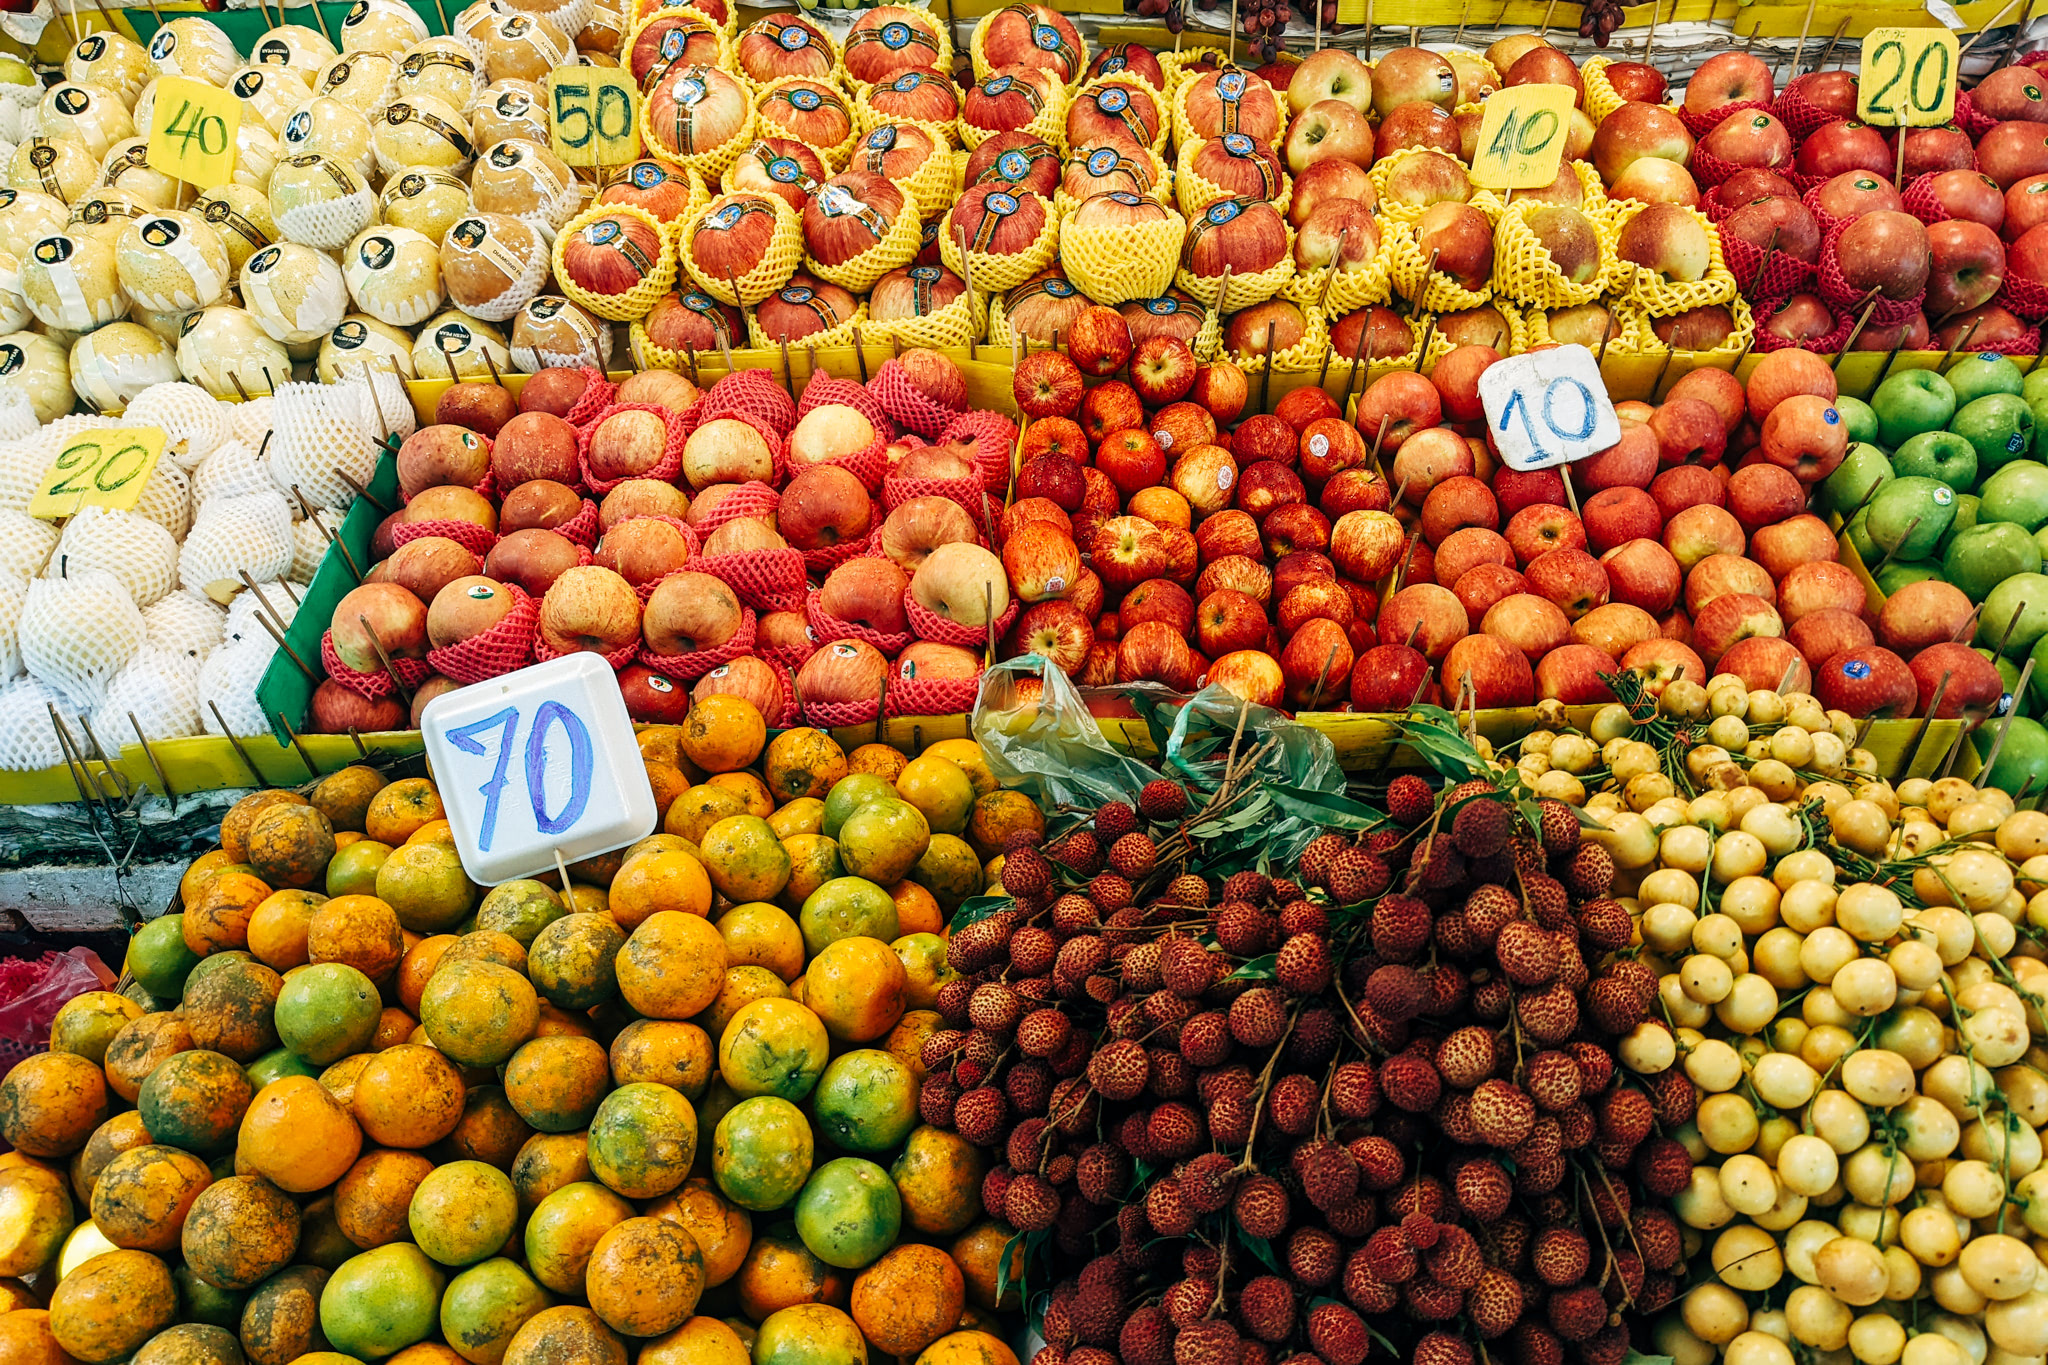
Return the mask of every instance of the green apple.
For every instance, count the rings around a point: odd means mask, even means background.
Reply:
[[[1954,364],[1945,375],[1961,404],[1966,405],[1978,398],[1994,393],[2022,396],[2024,387],[2024,377],[2016,364],[2009,357],[1993,352],[1984,352],[1965,357]]]
[[[2048,371],[2036,367],[2028,372],[2023,381],[2022,395],[2031,405],[2037,402],[2048,400]]]
[[[2045,526],[2035,532],[2033,538],[2037,549],[2043,556],[2044,562],[2048,562],[2048,526]]]
[[[1866,499],[1877,487],[1896,475],[1889,457],[1874,445],[1860,442],[1851,445],[1842,462],[1821,484],[1817,492],[1818,510],[1848,516],[1865,505]]]
[[[2001,729],[2005,729],[2004,743],[1998,746],[1998,757],[1990,771],[1978,774],[1976,782],[2016,795],[2029,786],[2039,789],[2043,772],[2048,770],[2048,728],[2030,718],[2015,715],[2007,728],[2004,722],[1980,726],[1971,734],[1971,742],[1981,759],[1988,757]]]
[[[1868,526],[1869,509],[1865,508],[1854,515],[1844,529],[1852,547],[1866,566],[1877,563],[1882,558],[1884,553],[1871,538]]]
[[[1881,554],[1908,561],[1926,558],[1940,541],[1954,515],[1955,493],[1949,486],[1934,479],[1921,477],[1899,477],[1881,487],[1868,507],[1867,534]]]
[[[1963,436],[1976,449],[1978,470],[1988,473],[2009,462],[2026,457],[2034,445],[2036,426],[2035,415],[2024,400],[2012,394],[1994,393],[1974,400],[1959,410],[1949,424],[1950,430]]]
[[[1848,431],[1848,438],[1851,443],[1873,443],[1878,439],[1879,423],[1875,412],[1868,403],[1858,398],[1844,395],[1835,399],[1835,406]]]
[[[1933,561],[1914,561],[1906,562],[1894,560],[1878,571],[1873,577],[1881,592],[1888,597],[1911,584],[1942,577],[1942,567]]]
[[[1980,521],[2015,521],[2031,533],[2048,523],[2048,465],[2025,459],[2008,464],[1994,473],[1980,485],[1978,492],[1982,501],[1979,511]]]
[[[1957,431],[1922,432],[1907,439],[1894,453],[1891,463],[1896,475],[1934,479],[1959,492],[1975,486],[1979,455],[1973,443]],[[1961,423],[1961,413],[1956,420]]]
[[[33,68],[28,63],[10,55],[0,57],[0,85],[18,85],[35,86],[40,83]]]
[[[1947,531],[1936,549],[1936,558],[1945,558],[1949,548],[1957,537],[1977,524],[1981,500],[1975,494],[1957,493],[1956,512]]]
[[[2031,653],[2033,669],[2029,684],[2026,711],[2037,712],[2048,706],[2048,636],[2044,636],[2035,646]]]
[[[1981,602],[1998,584],[2015,575],[2039,573],[2043,562],[2041,550],[2023,528],[2009,522],[1981,522],[1953,537],[1943,557],[1944,577],[1974,602]]]
[[[1910,437],[1922,432],[1944,429],[1955,414],[1957,405],[1955,392],[1944,377],[1930,370],[1909,370],[1894,373],[1881,384],[1869,400],[1879,422],[1881,444],[1894,449]]]
[[[1995,648],[2004,640],[2003,654],[2010,658],[2023,657],[2048,631],[2048,578],[2037,571],[2013,575],[1997,585],[1985,597],[1983,610],[1979,616],[1977,638],[1979,643]]]

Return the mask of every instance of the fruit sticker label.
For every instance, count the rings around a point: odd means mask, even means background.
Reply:
[[[1571,87],[1549,84],[1528,84],[1498,91],[1485,100],[1471,177],[1474,184],[1491,189],[1532,189],[1550,185],[1558,177],[1575,100]]]
[[[548,77],[551,149],[570,166],[617,166],[637,160],[640,150],[637,117],[638,90],[627,73],[616,70],[576,67],[551,70]]]
[[[81,433],[61,451],[44,474],[27,509],[31,516],[50,519],[68,517],[86,506],[99,506],[117,510],[130,510],[137,504],[166,444],[166,432],[160,427],[93,430]]]
[[[1945,27],[1922,28],[1876,28],[1863,39],[1857,115],[1863,122],[1884,127],[1925,127],[1946,123],[1952,118],[1956,99],[1959,53],[1956,35]]]
[[[228,91],[182,77],[163,77],[156,85],[155,110],[145,163],[153,169],[204,190],[231,180],[236,165],[236,139],[241,119],[241,103]]]
[[[1622,431],[1592,350],[1573,344],[1510,358],[1488,367],[1480,376],[1479,389],[1487,422],[1505,464],[1520,473],[1581,460],[1618,442]]]
[[[423,739],[435,772],[443,778],[446,812],[458,854],[470,879],[490,883],[530,876],[635,842],[657,827],[658,813],[617,677],[600,656],[581,651],[435,698],[421,714]]]

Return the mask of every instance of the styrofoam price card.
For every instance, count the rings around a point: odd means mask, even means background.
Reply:
[[[1499,90],[1486,98],[1470,178],[1474,184],[1491,189],[1533,189],[1550,185],[1558,177],[1576,98],[1571,87],[1540,82]]]
[[[1530,471],[1580,460],[1617,443],[1621,435],[1619,421],[1592,350],[1572,343],[1495,362],[1481,373],[1478,386],[1490,432],[1505,464],[1516,471]]]
[[[146,164],[152,169],[205,190],[232,180],[237,160],[236,139],[241,118],[241,103],[228,91],[183,77],[163,77],[156,83],[151,130],[145,153]]]
[[[52,519],[71,516],[87,505],[130,511],[136,506],[166,446],[166,432],[160,427],[87,430],[76,435],[58,455],[42,477],[27,509],[31,516]]]
[[[1880,127],[1928,127],[1950,122],[1956,104],[1959,48],[1955,33],[1946,28],[1875,28],[1863,38],[1858,97],[1858,119]]]
[[[464,869],[473,881],[487,886],[555,869],[558,855],[564,865],[630,844],[652,832],[659,817],[626,704],[613,670],[595,654],[575,653],[443,694],[427,704],[420,721],[426,749]]]

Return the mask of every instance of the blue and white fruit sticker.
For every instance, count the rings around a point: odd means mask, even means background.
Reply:
[[[617,676],[600,656],[579,652],[447,693],[430,702],[420,718],[425,745],[465,873],[485,886],[531,875],[628,845],[652,832],[659,816]]]
[[[1620,425],[1593,352],[1584,346],[1572,344],[1510,358],[1489,366],[1480,376],[1479,387],[1489,432],[1509,468],[1524,472],[1577,461],[1615,444],[1621,437]]]

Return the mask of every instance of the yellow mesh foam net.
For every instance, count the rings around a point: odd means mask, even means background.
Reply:
[[[803,141],[796,130],[778,120],[778,112],[783,106],[780,96],[796,96],[807,90],[814,94],[821,90],[827,91],[846,108],[849,132],[837,144],[827,147],[810,143],[819,153],[831,174],[843,170],[861,134],[858,112],[854,101],[837,82],[820,78],[784,77],[755,88],[754,103],[757,136],[772,136]]]
[[[672,288],[677,272],[677,255],[670,228],[647,211],[635,205],[615,203],[591,208],[570,220],[556,236],[551,259],[557,281],[566,297],[599,318],[622,322],[643,318],[658,300]],[[650,271],[633,288],[619,295],[594,294],[574,281],[564,266],[564,245],[601,217],[622,217],[636,218],[649,226],[659,238],[661,250]]]
[[[802,220],[780,196],[759,194],[727,194],[710,201],[704,208],[684,221],[677,235],[678,256],[687,275],[708,295],[728,305],[750,309],[782,287],[803,261]],[[719,278],[700,263],[693,248],[693,239],[701,227],[725,228],[737,223],[747,211],[756,211],[765,203],[775,220],[768,246],[760,258],[744,273],[731,278]]]
[[[707,178],[722,176],[755,137],[756,114],[750,101],[740,126],[732,137],[719,145],[685,152],[679,146],[679,131],[672,120],[667,127],[660,127],[653,113],[654,103],[651,97],[641,102],[639,119],[642,143],[664,159],[697,171]],[[677,79],[701,79],[685,70]],[[668,82],[666,76],[663,83],[656,86],[656,93]]]
[[[812,274],[857,294],[864,294],[887,272],[910,262],[917,253],[921,239],[921,222],[914,202],[906,192],[904,204],[879,241],[844,262],[827,266],[811,255],[805,242],[805,266]],[[820,196],[830,192],[829,188],[820,191]]]
[[[1110,227],[1077,225],[1069,218],[1060,238],[1059,257],[1069,279],[1098,303],[1111,306],[1133,299],[1163,296],[1174,278],[1186,229],[1185,219],[1168,207],[1163,218],[1154,221]]]
[[[1061,253],[1061,220],[1050,201],[1045,201],[1046,222],[1028,249],[1018,253],[998,255],[972,249],[949,213],[941,228],[940,239],[941,256],[948,268],[968,280],[975,291],[989,292],[1007,290],[1020,284],[1052,263]]]
[[[1686,209],[1705,230],[1710,250],[1710,264],[1707,274],[1698,281],[1671,282],[1660,279],[1656,273],[1620,258],[1616,245],[1624,228],[1649,205],[1619,200],[1610,221],[1611,233],[1604,242],[1616,263],[1608,283],[1609,292],[1624,296],[1653,317],[1666,317],[1698,307],[1730,304],[1739,294],[1739,286],[1726,264],[1719,231],[1706,215],[1695,209]]]
[[[1578,283],[1567,278],[1528,224],[1531,216],[1553,206],[1525,199],[1507,205],[1498,212],[1495,239],[1493,290],[1496,300],[1504,296],[1519,303],[1544,308],[1575,306],[1598,298],[1611,271],[1613,259],[1611,241],[1601,230],[1601,220],[1586,214],[1595,231],[1600,254],[1591,279]]]
[[[1176,200],[1183,214],[1191,218],[1219,199],[1234,197],[1231,191],[1203,177],[1194,167],[1195,158],[1206,145],[1205,139],[1195,138],[1180,143],[1177,149],[1174,182]],[[1291,202],[1292,184],[1291,176],[1282,169],[1277,193],[1269,201],[1283,207]]]

